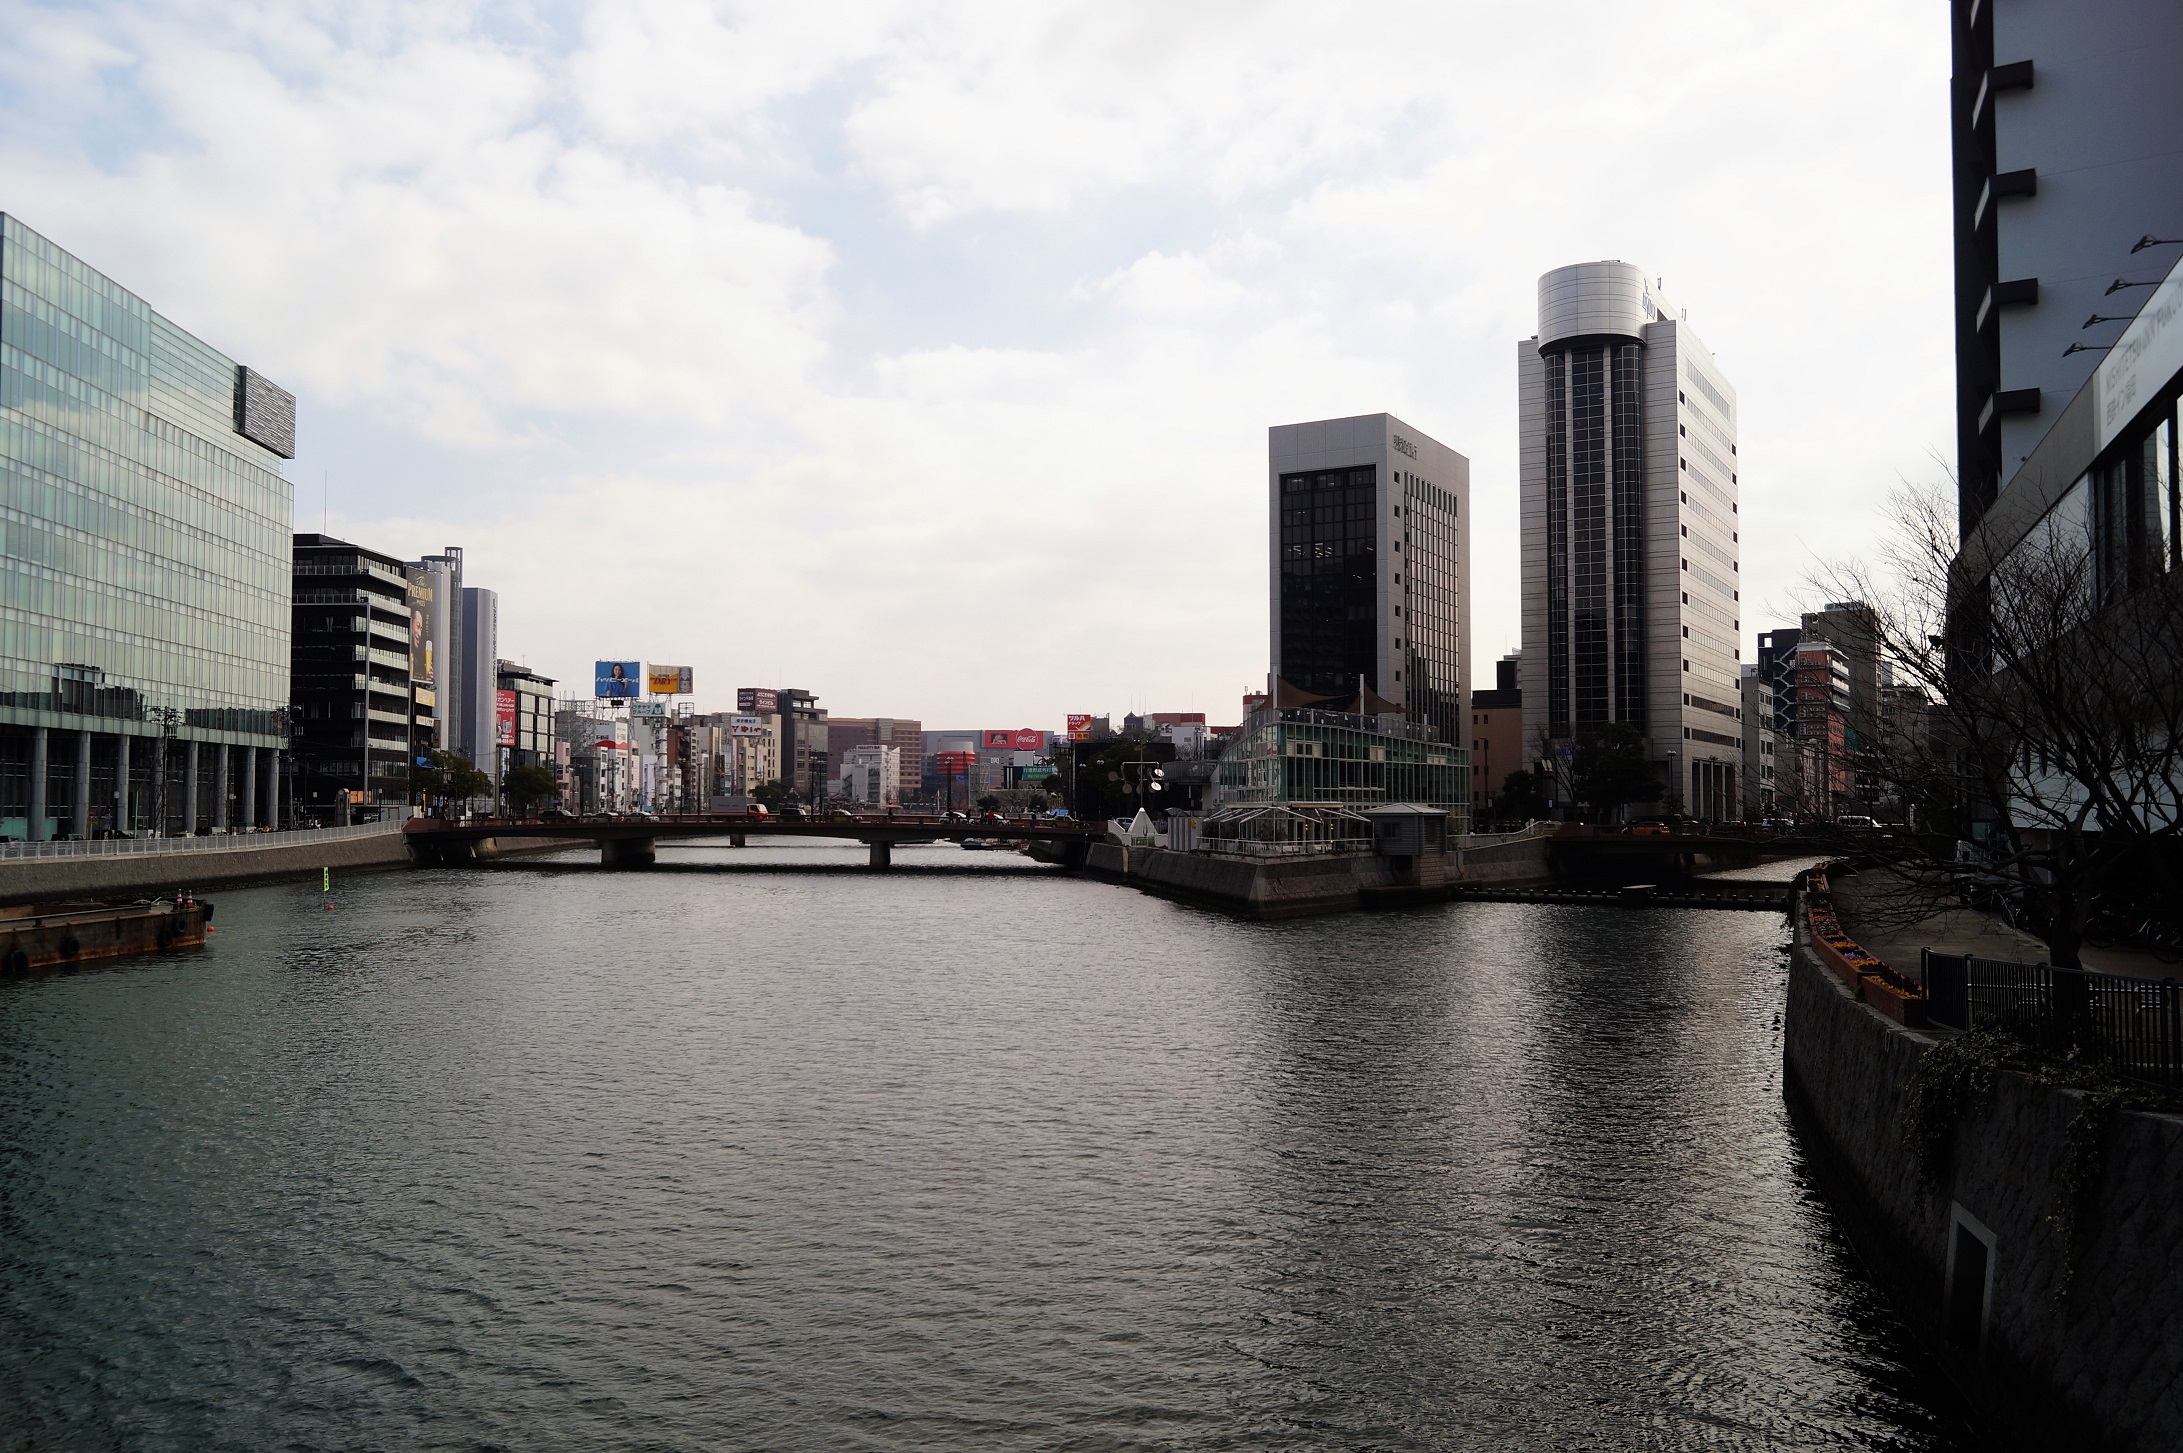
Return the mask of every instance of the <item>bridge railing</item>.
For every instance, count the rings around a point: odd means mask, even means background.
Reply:
[[[237,832],[210,836],[91,839],[34,843],[12,840],[0,842],[0,862],[16,860],[175,854],[262,848],[398,833],[406,826],[402,820],[391,820],[337,827],[259,832]]]
[[[580,834],[594,828],[712,829],[724,834],[771,829],[825,829],[848,833],[860,830],[945,832],[975,836],[995,831],[1061,837],[1098,835],[1105,825],[1039,818],[1006,818],[995,821],[946,820],[935,814],[858,815],[849,818],[817,813],[801,817],[774,815],[756,817],[734,812],[701,812],[693,813],[634,813],[547,817],[421,817],[413,821],[418,832],[458,830],[466,834],[491,834],[494,830],[511,828],[542,829]]]

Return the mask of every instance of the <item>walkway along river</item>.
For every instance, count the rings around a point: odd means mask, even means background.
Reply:
[[[227,891],[209,950],[0,984],[0,1425],[29,1447],[1078,1448],[1957,1448],[1945,1400],[1837,1236],[1788,1135],[1780,1088],[1784,924],[1763,914],[1480,903],[1280,924],[1248,924],[1075,877],[1014,881],[985,874],[623,875],[494,869],[336,879],[332,913],[315,883]],[[855,860],[860,848],[685,849],[676,861]],[[905,867],[964,861],[953,848],[903,849]]]

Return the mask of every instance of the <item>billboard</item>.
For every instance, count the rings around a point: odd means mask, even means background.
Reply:
[[[779,712],[778,693],[775,689],[759,688],[738,688],[736,707],[737,711],[746,713],[775,714]]]
[[[434,675],[435,664],[429,622],[433,607],[433,587],[429,577],[408,579],[406,598],[411,611],[410,632],[410,672],[413,685],[429,688],[435,686]]]
[[[766,735],[766,728],[762,717],[754,714],[739,714],[729,717],[728,732],[731,737],[761,737]]]
[[[667,703],[657,701],[633,700],[629,708],[632,719],[664,719],[667,714]]]
[[[1078,714],[1072,713],[1067,716],[1068,737],[1073,741],[1089,741],[1092,718],[1091,714]]]
[[[654,695],[686,695],[692,692],[693,673],[691,667],[664,665],[654,663],[647,668],[647,691]]]
[[[518,711],[518,693],[511,689],[501,689],[496,691],[496,707],[497,741],[500,746],[511,747],[516,746]]]
[[[982,732],[983,748],[990,751],[1040,751],[1045,747],[1045,735],[1042,730],[1034,728],[1016,729],[988,729]]]
[[[595,697],[609,699],[633,699],[639,695],[641,667],[638,661],[596,661],[595,666]]]

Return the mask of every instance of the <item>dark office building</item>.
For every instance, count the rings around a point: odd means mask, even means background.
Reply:
[[[802,802],[817,804],[827,795],[829,756],[829,724],[826,710],[817,706],[816,694],[800,689],[783,688],[778,691],[778,708],[783,734],[781,754],[782,778]]]
[[[294,453],[294,398],[154,312],[147,303],[7,215],[0,219],[0,587],[0,835],[34,840],[105,833],[175,832],[280,822],[279,765],[288,703],[292,489],[279,470]]]
[[[1796,652],[1802,638],[1800,630],[1791,627],[1758,634],[1756,660],[1759,677],[1770,691],[1773,703],[1772,729],[1778,737],[1793,737],[1795,733]]]
[[[1455,745],[1467,741],[1468,459],[1388,414],[1377,414],[1275,427],[1269,431],[1269,485],[1271,493],[1271,658],[1274,674],[1303,696],[1355,700],[1363,689],[1398,706],[1407,719],[1428,725],[1438,739]]]
[[[297,807],[301,813],[331,824],[349,820],[351,809],[408,802],[412,734],[410,665],[413,642],[408,578],[401,560],[319,533],[294,535],[292,685]]]

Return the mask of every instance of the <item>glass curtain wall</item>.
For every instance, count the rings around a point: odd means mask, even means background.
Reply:
[[[182,823],[178,739],[211,746],[281,748],[288,688],[290,484],[280,475],[281,455],[237,431],[264,416],[248,411],[288,396],[247,379],[237,365],[153,311],[145,302],[9,216],[0,215],[0,730],[12,768],[0,773],[0,815],[10,836],[68,830],[135,829],[156,814]],[[27,822],[29,745],[40,727],[47,730],[47,821],[34,832]],[[207,765],[203,782],[228,781],[231,802],[247,801],[240,757],[224,779]],[[89,767],[89,810],[80,808],[78,757]]]
[[[1644,566],[1641,348],[1634,343],[1619,346],[1557,349],[1544,357],[1546,426],[1548,723],[1551,734],[1567,737],[1616,721],[1645,726]]]
[[[1376,547],[1379,490],[1375,465],[1281,475],[1281,676],[1306,691],[1321,695],[1353,694],[1361,676],[1374,691],[1384,693],[1387,685],[1377,680],[1377,594]]]

